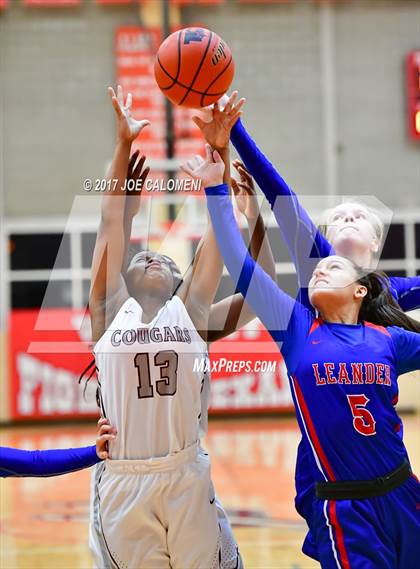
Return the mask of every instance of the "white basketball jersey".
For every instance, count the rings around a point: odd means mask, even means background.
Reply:
[[[185,448],[197,441],[207,426],[207,405],[209,378],[205,370],[208,366],[207,346],[196,330],[181,299],[175,295],[160,310],[149,324],[142,323],[142,308],[134,298],[127,299],[110,326],[96,344],[94,350],[99,382],[102,411],[118,432],[116,439],[110,446],[110,458],[115,459],[141,459],[165,456]]]

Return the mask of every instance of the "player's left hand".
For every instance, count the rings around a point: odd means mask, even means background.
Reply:
[[[206,158],[204,159],[198,155],[181,166],[182,170],[193,178],[201,180],[202,187],[204,188],[219,185],[223,183],[223,178],[225,167],[223,160],[217,150],[213,151],[209,144],[206,144]]]
[[[108,419],[104,418],[100,418],[98,421],[98,435],[96,441],[96,451],[97,455],[101,460],[105,460],[109,457],[108,450],[108,442],[114,440],[116,437],[117,432],[115,428],[111,426]]]
[[[145,181],[149,173],[150,169],[149,167],[144,168],[144,165],[146,157],[143,155],[139,157],[140,151],[136,150],[131,157],[129,163],[127,171],[127,187],[126,191],[125,214],[126,216],[133,217],[138,213],[140,206],[140,198],[142,189]]]
[[[117,85],[117,93],[116,95],[113,88],[109,86],[108,90],[117,118],[117,136],[118,140],[130,143],[135,140],[143,128],[150,125],[150,121],[146,120],[137,121],[131,114],[132,96],[129,92],[124,104],[124,94],[121,85]]]
[[[239,174],[241,181],[237,181],[233,178],[231,178],[231,185],[236,201],[237,206],[240,212],[249,220],[254,220],[258,218],[260,211],[254,184],[252,177],[246,169],[243,163],[239,160],[234,160],[232,164]]]
[[[241,109],[245,102],[243,97],[235,104],[238,95],[238,91],[234,91],[227,101],[223,109],[220,108],[220,102],[216,102],[213,107],[210,115],[207,109],[204,116],[193,116],[192,119],[196,125],[200,128],[206,141],[213,148],[217,150],[221,150],[228,147],[229,143],[231,129],[241,115]]]

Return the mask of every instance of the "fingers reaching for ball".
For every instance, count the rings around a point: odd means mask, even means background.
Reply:
[[[225,99],[226,103],[222,111],[218,102],[215,103],[210,114],[207,108],[204,115],[201,111],[199,116],[193,116],[193,120],[201,131],[207,143],[211,145],[214,149],[222,150],[228,147],[229,143],[231,130],[241,115],[241,110],[245,102],[245,98],[240,98],[237,103],[238,91],[234,91],[231,96]]]
[[[124,103],[124,94],[122,86],[118,84],[117,89],[117,95],[112,87],[108,87],[108,92],[111,98],[112,104],[116,114],[117,120],[117,136],[119,141],[130,143],[134,141],[143,129],[151,123],[147,120],[136,120],[131,114],[132,100],[132,94],[128,93]]]

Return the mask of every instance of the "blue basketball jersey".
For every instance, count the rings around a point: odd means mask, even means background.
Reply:
[[[420,368],[420,334],[393,327],[385,328],[366,323],[352,325],[327,323],[315,318],[312,312],[283,292],[277,285],[251,257],[244,244],[234,217],[227,187],[225,184],[206,189],[208,207],[218,244],[228,270],[238,288],[266,327],[281,350],[287,367],[300,428],[311,450],[312,481],[365,480],[385,475],[399,466],[408,457],[403,442],[397,431],[400,420],[394,406],[398,396],[397,378],[399,374]]]
[[[318,319],[314,323],[302,348],[303,355],[290,379],[301,429],[312,451],[313,480],[363,480],[385,475],[408,459],[404,445],[398,432],[400,421],[394,405],[398,399],[398,389],[397,378],[400,371],[397,353],[403,338],[409,333],[397,328],[385,328],[368,323],[352,325],[326,323]],[[412,333],[413,345],[418,342],[418,335]]]

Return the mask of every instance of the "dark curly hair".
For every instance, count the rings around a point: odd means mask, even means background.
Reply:
[[[389,279],[385,273],[378,271],[367,271],[351,261],[358,276],[358,282],[367,288],[367,295],[364,297],[359,314],[359,320],[364,320],[378,325],[387,326],[397,326],[413,332],[420,333],[420,323],[406,315],[395,300],[390,291],[390,283]]]

